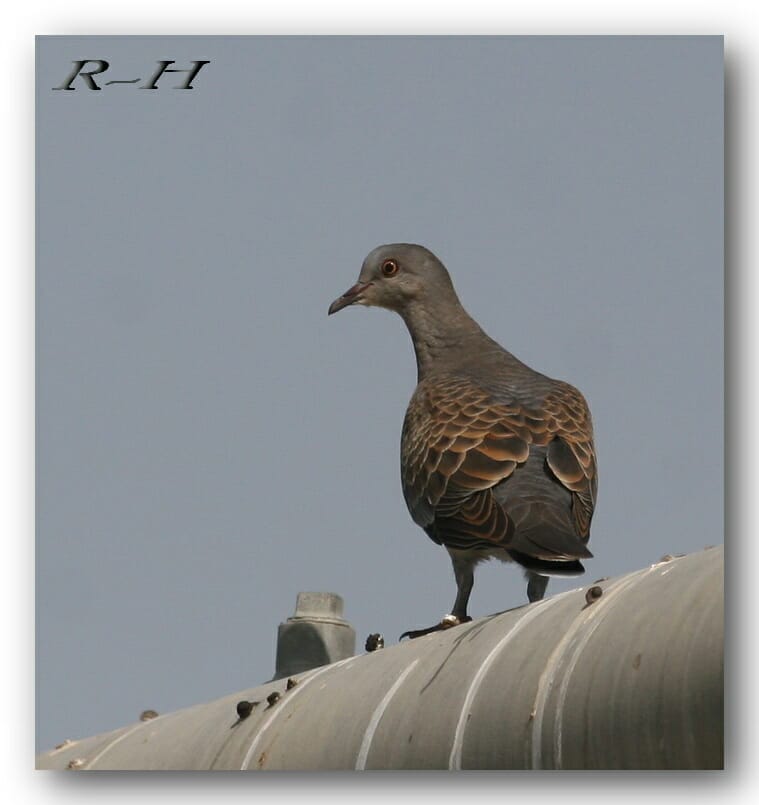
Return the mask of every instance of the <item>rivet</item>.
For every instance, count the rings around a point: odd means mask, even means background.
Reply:
[[[372,633],[367,638],[365,644],[365,650],[368,652],[372,652],[384,648],[384,639],[380,633]]]
[[[597,585],[588,588],[585,596],[586,604],[589,605],[593,603],[597,600],[603,595],[603,591],[601,587]]]
[[[242,700],[237,703],[236,707],[236,711],[238,716],[241,720],[247,718],[251,713],[253,708],[259,704],[259,702],[253,702],[246,700]]]

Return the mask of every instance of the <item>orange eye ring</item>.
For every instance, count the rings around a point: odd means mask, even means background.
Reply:
[[[381,268],[382,274],[386,277],[391,277],[397,274],[399,270],[399,267],[396,261],[391,259],[383,261]]]

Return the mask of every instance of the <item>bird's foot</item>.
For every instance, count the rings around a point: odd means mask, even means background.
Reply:
[[[433,626],[423,629],[406,631],[400,636],[399,641],[406,637],[410,639],[418,638],[437,631],[441,631],[473,620],[468,616],[460,617],[450,614],[443,617],[439,623]]]

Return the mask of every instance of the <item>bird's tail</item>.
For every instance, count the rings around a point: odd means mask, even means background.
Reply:
[[[528,570],[542,576],[572,577],[584,574],[585,568],[579,560],[547,560],[534,557],[509,549],[508,552],[512,559]],[[593,555],[588,552],[589,557]]]
[[[585,569],[580,560],[593,557],[583,540],[573,533],[546,525],[535,527],[517,531],[507,549],[511,557],[522,566],[535,573],[548,576],[577,576],[584,573]]]

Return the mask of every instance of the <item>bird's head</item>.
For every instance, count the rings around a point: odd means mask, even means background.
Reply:
[[[411,306],[432,299],[446,299],[455,294],[451,280],[446,269],[434,254],[424,247],[416,244],[390,244],[380,246],[371,251],[364,261],[357,282],[331,304],[328,311],[330,315],[350,305],[356,304],[386,308],[402,314]]]

